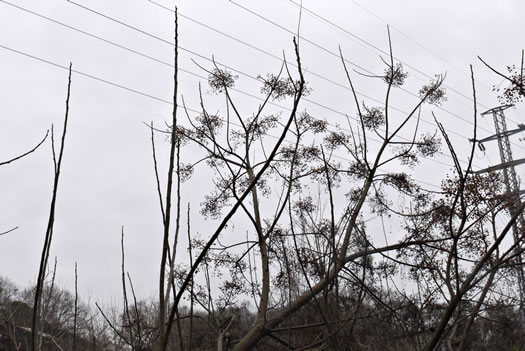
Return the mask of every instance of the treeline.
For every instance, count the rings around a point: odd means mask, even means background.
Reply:
[[[308,304],[257,346],[257,350],[288,350],[299,344],[303,350],[420,350],[432,334],[445,306],[438,303],[416,303],[408,296],[383,289],[371,292],[375,299],[363,299],[358,296],[341,291],[336,295],[333,291]],[[75,295],[50,283],[44,289],[41,322],[38,332],[38,349],[43,351],[68,350],[84,351],[107,350],[128,350],[145,351],[154,350],[157,337],[157,323],[158,307],[154,301],[140,300],[132,303],[127,307],[113,307],[105,310],[97,305],[90,305],[79,301],[75,310]],[[191,310],[186,307],[181,308],[172,332],[168,349],[177,350],[230,350],[249,330],[256,317],[256,312],[246,301],[218,307],[207,312],[202,308]],[[467,350],[522,350],[524,342],[521,332],[519,312],[516,307],[505,303],[491,303],[479,314],[462,346]],[[32,305],[34,290],[30,288],[21,290],[6,278],[0,278],[0,350],[11,351],[22,351],[30,349]],[[451,335],[440,347],[445,350],[455,350],[474,306],[464,305],[461,309],[462,318],[457,318],[457,323],[451,326],[454,330]]]

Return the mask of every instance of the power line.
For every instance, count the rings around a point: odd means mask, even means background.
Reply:
[[[402,31],[396,27],[390,24],[385,20],[376,14],[372,11],[366,8],[358,2],[354,0],[351,0],[354,4],[369,14],[385,24],[387,24],[392,28],[405,37],[417,45],[454,69],[465,76],[470,78],[469,74],[441,56],[425,46],[421,43]],[[485,87],[487,89],[492,90],[491,88],[482,82],[479,82],[481,86]],[[489,108],[480,104],[480,106],[488,109]]]
[[[289,66],[298,67],[295,63],[284,59],[249,43],[208,25],[202,22],[185,15],[178,11],[177,14],[181,17],[189,20],[201,26],[217,33],[239,43],[277,60],[286,62]],[[351,91],[349,87],[309,70],[308,73],[346,90]],[[173,13],[174,10],[152,0],[147,0],[157,6]],[[382,103],[383,102],[363,93],[355,91],[357,94],[378,103]],[[223,64],[220,65],[238,73],[248,76],[253,79],[253,77],[242,72],[234,69]],[[398,108],[391,106],[392,109],[405,114],[406,112]],[[199,55],[199,57],[212,61],[210,59]],[[104,17],[111,19],[108,15]],[[354,65],[356,64],[352,63],[350,64]],[[370,71],[366,70],[366,71],[371,73]]]
[[[122,89],[165,103],[172,104],[172,102],[132,88],[116,83],[110,81],[96,76],[79,71],[75,69],[72,69],[72,72],[98,81]],[[29,54],[0,44],[0,48],[10,51],[23,56],[31,58],[50,65],[66,70],[69,70],[69,67]]]
[[[3,0],[0,1],[5,3],[18,9],[65,27],[68,29],[75,31],[106,43],[162,64],[172,67],[174,67],[174,65],[137,51],[125,46],[92,34],[48,17],[35,12],[13,4]],[[174,44],[168,41],[132,26],[122,21],[117,20],[111,17],[96,11],[94,12],[125,26],[160,40],[173,46]],[[331,111],[344,117],[349,117],[344,113],[311,100],[304,98],[305,101],[318,106],[324,109]],[[233,88],[233,90],[250,97],[261,101],[264,100],[259,97],[249,93]],[[207,80],[207,78],[179,67],[181,71],[197,77],[201,79]],[[221,64],[221,65],[253,79],[258,80],[257,78],[243,72]],[[216,63],[216,62],[192,51],[186,49],[182,49],[210,61]],[[286,110],[290,109],[272,102],[268,103]],[[432,158],[432,161],[448,166],[450,165]],[[368,138],[375,142],[380,143],[380,141],[374,138]],[[400,138],[406,141],[410,141],[408,139],[401,137]],[[449,155],[441,153],[443,155],[450,158]],[[351,117],[353,119],[357,121],[357,118]],[[82,8],[90,10],[84,6]],[[467,162],[462,160],[465,164]],[[341,128],[347,131],[345,128]],[[400,112],[407,113],[402,111]]]
[[[338,29],[349,37],[355,39],[355,41],[361,43],[361,46],[371,48],[385,55],[390,55],[388,52],[373,44],[359,36],[351,32],[332,21],[320,15],[314,11],[302,6],[303,11],[307,12],[313,17],[328,25]],[[406,34],[381,18],[355,1],[350,0],[355,4],[371,15],[377,18],[382,22],[395,30],[422,48],[450,66],[465,76],[470,78],[470,75],[429,49]],[[393,56],[394,59],[424,76],[431,79],[433,78],[423,71],[398,58]],[[472,98],[454,89],[447,85],[445,86],[459,95],[472,102]],[[301,6],[293,0],[287,0],[297,7]],[[490,88],[480,82],[483,87]],[[479,104],[480,106],[489,108],[480,104]]]
[[[356,42],[361,46],[370,50],[374,49],[375,50],[386,55],[390,55],[389,53],[377,46],[331,21],[298,3],[293,0],[287,0],[292,4],[300,8],[307,13],[325,24],[344,33],[346,37]],[[425,47],[425,46],[397,28],[391,25],[383,19],[361,5],[357,1],[351,0],[351,1],[363,10],[395,30],[402,35],[445,63],[453,68],[463,75],[471,79],[470,75],[433,51]],[[395,60],[412,69],[425,77],[432,79],[433,78],[423,71],[394,56],[393,57]],[[464,94],[447,84],[443,84],[443,86],[473,103],[473,98]],[[482,82],[478,80],[478,84],[492,91],[492,89]],[[489,107],[481,103],[477,102],[477,105],[489,110]],[[520,124],[511,119],[507,119],[516,124]],[[461,101],[457,100],[457,101],[467,106],[467,104]]]
[[[389,53],[355,34],[350,32],[344,28],[308,9],[292,0],[287,0],[291,3],[300,8],[315,18],[334,28],[338,29],[348,35],[345,35],[351,39],[355,38],[354,42],[358,42],[363,47],[368,48],[372,48],[386,55],[390,55]],[[415,43],[423,49],[449,65],[463,75],[471,79],[470,75],[450,62],[426,47],[405,33],[390,24],[369,10],[365,8],[357,2],[353,0],[350,0],[366,12],[375,17],[407,38]],[[430,79],[433,78],[423,71],[396,57],[392,56],[395,60],[412,69],[422,75]],[[443,86],[473,103],[473,98],[460,92],[444,82]],[[482,82],[478,80],[478,84],[492,91],[492,89]],[[477,105],[489,110],[489,107],[477,101]],[[462,101],[456,100],[466,106],[469,106]],[[517,124],[519,124],[511,119],[507,119]]]
[[[178,16],[189,20],[197,24],[222,35],[262,53],[277,60],[286,62],[289,66],[298,67],[295,63],[286,60],[269,52],[259,48],[219,30],[183,14],[178,11]],[[168,44],[174,46],[172,42],[161,38],[136,27],[128,24],[113,17],[109,16],[80,4],[73,1],[67,0],[71,3],[93,13],[138,32],[155,39]],[[201,58],[218,64],[230,70],[256,80],[257,78],[229,66],[209,58],[180,46],[178,48]],[[309,70],[308,73],[347,90],[351,90],[348,87]],[[357,94],[378,103],[382,103],[382,102],[374,98],[360,92],[357,92]],[[175,11],[160,4],[150,0],[147,0],[156,5],[171,12]],[[407,113],[397,108],[391,105],[391,108],[399,112]],[[5,0],[0,0],[8,4]],[[44,18],[46,16],[40,16]],[[103,40],[109,43],[109,41]],[[59,23],[58,21],[53,21]]]
[[[291,3],[298,7],[302,8],[302,10],[306,12],[313,17],[333,28],[336,28],[346,34],[346,36],[360,43],[361,46],[371,48],[385,55],[390,56],[390,53],[386,51],[364,39],[329,20],[319,15],[315,12],[299,4],[292,0],[287,0]],[[393,59],[429,79],[433,79],[433,77],[424,72],[417,68],[400,59],[393,55]],[[473,103],[472,98],[462,93],[446,84],[443,84],[443,86],[454,92],[459,95]],[[486,107],[481,104],[478,103],[479,106]]]
[[[70,0],[68,2],[88,11],[133,30],[173,46],[172,42],[168,41],[115,18]],[[187,19],[208,29],[216,32],[228,38],[258,51],[280,61],[283,59],[279,57],[219,30],[182,14],[178,11],[178,15]],[[350,88],[309,70],[309,73],[347,90],[351,90]],[[438,108],[467,123],[473,124],[471,121],[443,108],[438,105]],[[302,39],[323,50],[339,58],[339,55],[325,48],[302,37]],[[231,70],[249,77],[253,79],[257,78],[218,62],[214,62]],[[151,3],[170,12],[174,12],[174,10],[151,0],[147,0]],[[378,103],[382,104],[383,102],[367,95],[356,91],[357,94]],[[348,63],[363,70],[368,73],[372,74],[374,73],[346,59],[343,60]],[[278,24],[267,19],[264,19],[293,35],[293,32]],[[194,52],[182,48],[182,50],[187,51],[211,62],[212,60]],[[393,106],[388,106],[394,110],[406,114],[407,112]],[[327,107],[307,99],[303,100],[310,102],[321,107],[325,108]],[[453,131],[447,130],[451,134],[453,134],[463,138],[463,135]],[[417,98],[417,95],[405,89],[402,90]],[[421,119],[423,122],[435,126],[432,122]],[[332,110],[332,111],[344,116],[346,116],[346,114]],[[290,65],[297,67],[294,63],[286,61]],[[230,1],[238,6],[241,6],[230,0]],[[488,132],[492,131],[479,128]],[[256,16],[263,17],[255,13]],[[247,8],[247,11],[253,12]]]
[[[281,58],[230,35],[226,33],[187,16],[182,15],[178,12],[180,16],[188,19],[195,23],[213,31],[239,43],[254,49],[276,59],[281,60]],[[308,73],[329,82],[346,90],[351,91],[349,87],[343,85],[314,72],[309,69]],[[438,108],[467,123],[473,125],[472,122],[450,111],[438,106]],[[357,91],[356,94],[378,103],[382,104],[384,102]],[[171,12],[175,11],[152,0],[147,0],[157,6]],[[346,59],[343,60],[348,63],[361,69],[368,73],[373,74],[372,72]],[[289,33],[294,34],[293,32],[280,25],[268,20],[271,23],[288,32]],[[464,135],[451,130],[445,129],[451,134],[464,138]],[[312,44],[319,47],[333,55],[338,57],[340,56],[314,43]],[[408,113],[394,106],[388,106],[392,109],[405,114]],[[405,89],[401,89],[415,97],[419,97],[417,95]],[[425,123],[434,126],[432,122],[427,121],[424,119],[420,119]],[[294,63],[286,61],[290,65],[297,67]],[[492,132],[490,130],[483,128],[479,128],[488,132]],[[303,99],[306,101],[312,102],[307,99]],[[104,16],[107,18],[112,18],[108,16]],[[233,70],[239,73],[241,71]],[[306,40],[303,36],[301,39]],[[314,102],[313,102],[315,104],[320,105]],[[342,113],[335,111],[340,114]],[[327,108],[321,105],[320,106]]]
[[[164,65],[174,68],[174,64],[164,61],[117,43],[72,26],[22,7],[3,0],[0,0],[2,2],[18,9],[65,27],[69,29],[103,42],[124,50]],[[229,66],[206,57],[193,51],[183,48],[179,46],[178,48],[191,54],[217,64],[235,72],[255,80],[259,81],[256,77],[238,70]],[[152,37],[174,46],[174,44],[157,36],[154,36],[147,32],[115,19],[118,23]],[[308,99],[303,99],[306,101],[323,108],[343,116],[347,116],[344,113]],[[202,79],[207,80],[207,78],[185,69],[178,67],[179,70]],[[234,88],[233,90],[256,99],[261,100],[261,98],[246,92]],[[281,108],[287,109],[287,108],[272,102],[268,103]],[[96,13],[109,19],[111,18],[98,12]],[[63,68],[66,66],[59,66],[59,67]],[[42,61],[52,63],[45,60]]]
[[[167,62],[144,53],[133,49],[129,47],[93,34],[62,22],[30,10],[26,8],[16,5],[4,0],[0,0],[1,2],[25,12],[59,25],[105,43],[137,55],[172,68],[174,68],[174,63]],[[174,44],[157,36],[155,36],[136,27],[129,26],[130,28],[168,44],[174,47]],[[211,61],[213,61],[205,56],[180,46],[177,48],[196,56]],[[222,66],[237,73],[256,79],[253,77],[226,65],[220,64]],[[206,79],[206,78],[184,69],[179,69],[189,74],[198,76],[200,78]],[[118,22],[123,25],[127,25],[124,22]]]
[[[154,38],[159,38],[143,30],[139,29],[113,17],[92,9],[84,5],[80,5],[73,1],[67,1],[73,4],[77,5],[86,10],[102,17],[131,29],[147,35]],[[344,117],[348,117],[348,115],[320,103],[314,101],[304,97],[303,100],[317,106],[340,115]],[[198,56],[207,60],[225,67],[250,78],[257,80],[257,78],[250,75],[239,70],[234,69],[221,63],[205,57],[202,55],[198,55]],[[195,23],[203,25],[207,28],[217,32],[241,43],[253,47],[255,47],[237,39],[221,31],[215,29],[210,26],[202,24],[202,22],[191,19]],[[263,100],[259,97],[253,95],[249,93],[236,89],[231,89],[256,99]],[[160,7],[173,13],[173,10],[151,0],[148,1]],[[453,131],[447,130],[450,133],[464,138],[464,135],[458,133]],[[383,103],[380,101],[362,94],[358,93],[359,95],[364,96],[379,103]],[[389,105],[393,109],[405,114],[407,114],[407,112]],[[450,167],[450,165],[434,159],[430,159],[433,161]],[[287,108],[271,102],[269,103],[284,109],[288,109]],[[433,126],[431,122],[422,119],[420,120]],[[173,46],[174,44],[161,38],[163,42],[168,43]],[[440,153],[448,158],[452,158],[449,154]],[[373,141],[380,143],[380,141],[374,138],[369,138]],[[400,137],[402,140],[409,141],[407,138]],[[468,162],[463,160],[459,160],[467,165]],[[350,117],[355,120],[358,121],[357,117]],[[271,57],[277,58],[277,56],[270,54]],[[190,18],[187,16],[181,15],[185,18]],[[346,87],[344,88],[350,90],[350,88]],[[264,50],[260,50],[258,51],[265,52]],[[294,63],[293,65],[297,67]]]
[[[168,104],[173,106],[173,101],[166,100],[147,93],[142,92],[124,85],[110,81],[106,79],[74,69],[70,70],[74,73],[114,87],[146,97],[158,101]],[[40,57],[5,46],[0,43],[0,48],[25,57],[68,71],[69,71],[69,67]],[[199,114],[203,112],[194,109],[181,106],[177,106],[179,108]],[[438,186],[422,181],[414,179],[416,182],[438,188]],[[334,157],[350,162],[351,160],[342,156],[334,155]],[[264,134],[272,138],[277,139],[278,137],[277,137],[267,133]],[[450,165],[437,160],[429,159],[430,160],[450,166]],[[240,125],[233,122],[229,122],[233,125],[240,127]],[[285,140],[286,142],[291,143],[291,141]]]
[[[104,42],[115,46],[130,52],[163,64],[173,67],[173,64],[163,61],[125,46],[92,34],[61,22],[12,4],[4,0],[0,0],[2,2],[50,21]],[[119,20],[91,9],[85,6],[69,1],[70,2],[105,18],[125,26],[129,28],[173,46],[173,43]],[[257,81],[261,81],[258,78],[220,62],[211,59],[193,51],[179,46],[179,49],[206,60],[212,62]],[[304,100],[313,104],[346,117],[346,114],[306,98]],[[237,39],[229,35],[179,13],[180,16],[186,18],[237,41]],[[260,51],[276,59],[281,60],[281,58],[240,40],[243,44]],[[359,95],[378,103],[383,102],[362,93],[356,92]],[[325,78],[326,80],[347,90],[352,90],[346,86]],[[406,114],[407,112],[393,106],[389,106],[394,110]],[[173,10],[149,0],[153,3],[171,11]],[[297,65],[287,61],[287,64],[297,67]],[[309,73],[319,77],[323,77],[310,71]],[[456,135],[461,136],[461,134],[455,133]]]
[[[69,29],[80,33],[127,51],[140,56],[168,66],[174,68],[174,65],[138,51],[99,36],[94,35],[88,32],[66,24],[22,7],[13,4],[3,0],[0,0],[1,2],[44,19],[65,27]],[[258,81],[258,79],[248,74],[208,58],[195,52],[179,47],[181,49],[199,57],[218,64],[233,71]],[[344,116],[346,114],[310,100],[306,99],[306,101],[338,114]],[[198,77],[207,81],[207,78],[179,67],[179,70]],[[261,100],[259,97],[237,89],[231,89],[233,90],[254,98]],[[159,37],[153,36],[157,39],[174,46],[174,44]],[[150,34],[135,27],[128,26],[131,28],[139,31],[144,34]],[[272,102],[268,103],[286,109],[286,107],[281,106]],[[119,24],[128,25],[121,21],[118,21]],[[110,17],[104,15],[106,19]]]
[[[23,8],[3,0],[0,0],[2,2],[32,14],[66,27],[70,29],[81,33],[141,56],[165,65],[172,66],[174,65],[148,55],[103,38],[81,30],[37,13]],[[131,88],[87,74],[79,71],[73,70],[75,73],[130,91],[160,101],[171,104],[171,102]],[[72,1],[67,1],[127,27],[164,42],[173,46],[174,44],[159,37],[123,22],[115,19],[76,3]],[[67,67],[6,47],[2,45],[2,48],[33,58],[64,69],[68,69]],[[239,40],[235,38],[191,18],[187,16],[181,16],[229,37],[234,40]],[[305,100],[323,108],[347,117],[346,114],[310,100],[306,99]],[[234,69],[223,64],[219,64],[222,66],[249,77],[253,79],[258,79],[250,75]],[[242,43],[280,60],[278,57],[247,43]],[[206,60],[210,59],[193,51],[182,48],[181,49]],[[184,72],[193,75],[202,79],[206,79],[206,77],[201,76],[190,71],[179,69]],[[234,89],[239,92],[260,100],[260,98],[240,90]],[[451,166],[443,162],[432,159],[431,160],[447,166]],[[334,83],[349,90],[349,88],[332,81]],[[380,102],[363,94],[359,94],[373,100]],[[191,109],[187,109],[193,112],[199,113],[198,111]],[[404,111],[392,107],[392,108],[404,113]],[[286,108],[276,104],[272,104],[282,108]],[[453,134],[462,135],[449,130]],[[427,123],[429,121],[421,120]],[[157,4],[150,0],[148,1]],[[353,117],[354,121],[357,118]],[[162,5],[156,4],[162,7]]]
[[[143,34],[156,39],[160,39],[161,41],[170,45],[175,46],[172,42],[160,38],[134,26],[128,24],[111,16],[107,15],[83,5],[78,4],[73,1],[67,1],[97,15]],[[314,101],[304,97],[303,100],[312,104],[340,115],[344,117],[348,117],[348,115],[320,103]],[[238,73],[258,81],[258,79],[250,75],[239,70],[234,69],[228,66],[203,56],[204,55],[197,54],[198,56],[211,62],[219,64]],[[250,45],[210,26],[205,25],[206,28],[213,30],[232,39],[248,45]],[[150,0],[148,1],[164,9],[174,13],[174,10],[157,3],[154,1]],[[262,100],[261,98],[237,89],[231,89],[256,99]],[[448,133],[456,135],[464,139],[464,135],[458,133],[453,131],[447,130]],[[407,112],[389,105],[393,109],[405,114],[407,114]],[[376,99],[367,96],[363,94],[359,94],[380,103],[384,103]],[[422,118],[421,121],[433,126],[433,123]],[[431,159],[433,161],[447,166],[451,166],[443,162]],[[288,109],[287,108],[271,102],[269,103],[284,109]],[[447,158],[451,158],[450,155],[439,152]],[[202,22],[191,19],[196,23],[203,25]],[[370,140],[380,143],[380,141],[373,138]],[[464,160],[459,160],[467,165],[468,162]],[[400,137],[402,140],[409,141],[407,138]],[[355,117],[350,117],[357,121],[359,120]],[[272,57],[277,58],[277,56],[270,54]],[[351,90],[351,89],[345,86],[345,89]],[[195,54],[192,50],[188,52]],[[466,120],[465,121],[471,124],[473,124]],[[188,16],[184,16],[185,18],[189,18]],[[201,78],[205,79],[207,78],[201,77]]]
[[[228,0],[233,4],[263,20],[287,32],[296,35],[292,31],[279,24],[256,12],[251,10],[248,8],[239,4],[232,0]],[[474,125],[471,121],[462,117],[451,111],[446,109],[441,106],[437,106],[437,108],[469,124]],[[311,41],[306,38],[301,36],[300,39],[312,44],[313,45],[334,56],[341,57],[336,53],[331,51]],[[350,61],[343,59],[348,63],[357,67],[372,75],[373,73]],[[400,89],[413,96],[418,97],[417,95],[413,93],[402,87]],[[491,131],[480,126],[477,127],[480,129],[492,133]],[[520,145],[514,143],[512,144],[520,148],[525,149],[525,148]]]

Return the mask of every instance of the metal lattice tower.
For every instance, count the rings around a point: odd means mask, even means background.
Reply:
[[[520,184],[514,166],[518,164],[525,163],[525,159],[513,160],[509,137],[511,135],[519,132],[525,130],[525,125],[518,125],[517,129],[508,131],[505,118],[504,111],[515,105],[503,105],[489,110],[481,114],[483,116],[492,114],[494,122],[496,134],[490,137],[478,141],[479,143],[486,141],[497,139],[502,163],[500,165],[492,167],[476,173],[482,173],[493,170],[502,169],[507,193],[512,199],[509,211],[512,216],[516,215],[521,205],[520,192]],[[523,243],[516,246],[517,259],[519,264],[516,266],[520,298],[520,307],[522,322],[522,329],[525,333],[525,277],[521,251],[523,247]],[[515,245],[523,240],[523,234],[525,231],[525,219],[522,211],[520,212],[512,228]]]

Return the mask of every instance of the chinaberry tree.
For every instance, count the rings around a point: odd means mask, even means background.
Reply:
[[[497,173],[479,177],[472,172],[473,147],[466,153],[470,160],[464,166],[438,117],[434,116],[436,132],[420,132],[424,104],[440,105],[446,98],[442,74],[421,87],[417,100],[404,115],[393,114],[392,93],[409,79],[402,65],[394,60],[391,44],[389,57],[383,58],[384,72],[368,77],[385,87],[383,105],[372,106],[360,100],[341,50],[341,72],[346,78],[355,111],[347,115],[347,129],[310,114],[303,106],[303,99],[312,89],[304,78],[299,43],[293,40],[295,60],[284,59],[279,73],[258,76],[261,86],[261,103],[248,115],[242,111],[233,93],[238,76],[215,63],[206,69],[210,92],[224,97],[224,113],[212,112],[199,85],[200,112],[192,112],[178,95],[178,30],[176,21],[173,117],[167,132],[151,127],[154,165],[163,227],[157,324],[144,340],[145,323],[136,300],[131,308],[127,303],[124,267],[122,272],[125,307],[122,317],[125,327],[120,333],[131,349],[190,349],[194,347],[239,350],[287,348],[292,349],[339,348],[346,344],[359,348],[420,349],[434,350],[442,343],[464,349],[470,341],[469,334],[487,302],[498,296],[493,283],[508,278],[516,253],[515,246],[503,244],[516,217],[508,218],[508,201]],[[201,203],[200,214],[216,226],[198,236],[190,228],[190,207],[186,211],[188,247],[181,247],[183,212],[182,186],[193,174],[208,174],[213,185]],[[409,174],[424,159],[439,154],[442,139],[453,162],[453,170],[437,192],[424,189]],[[364,218],[370,213],[398,224],[402,239],[378,246]],[[170,144],[167,180],[163,194],[155,149],[154,133],[165,133]],[[376,334],[373,341],[361,331],[366,323],[392,323],[388,333]],[[397,288],[394,277],[407,273],[417,292]],[[475,81],[472,73],[474,139],[477,125]],[[243,229],[230,236],[227,229],[240,222]],[[500,229],[495,220],[505,216],[507,225]],[[180,251],[188,250],[189,262],[180,259]],[[204,327],[214,337],[199,337]],[[268,110],[278,102],[283,111]]]

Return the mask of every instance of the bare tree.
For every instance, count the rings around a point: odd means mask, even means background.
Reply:
[[[204,154],[197,162],[183,165],[177,152],[177,176],[183,181],[206,162],[214,176],[214,190],[203,200],[201,214],[220,221],[213,233],[203,239],[190,239],[192,251],[201,250],[197,257],[173,270],[177,287],[162,342],[162,350],[167,349],[172,325],[176,321],[180,341],[182,337],[179,310],[182,296],[186,295],[206,312],[210,328],[217,336],[218,349],[248,350],[256,346],[276,344],[290,348],[337,347],[347,342],[357,342],[354,332],[359,319],[373,317],[367,307],[376,304],[386,309],[408,337],[416,335],[420,348],[433,349],[446,337],[450,348],[454,337],[462,349],[476,317],[480,314],[495,279],[506,274],[515,254],[512,248],[504,247],[503,242],[515,218],[502,230],[495,225],[496,218],[505,214],[509,199],[501,191],[501,182],[495,173],[483,178],[472,174],[472,150],[464,170],[444,127],[436,120],[436,125],[448,148],[455,167],[455,174],[444,183],[440,198],[418,185],[407,172],[384,170],[415,167],[421,160],[439,153],[439,133],[421,134],[419,128],[423,103],[439,105],[446,99],[442,75],[421,88],[418,101],[402,119],[391,117],[391,91],[403,85],[407,75],[391,55],[382,61],[386,64],[385,73],[371,76],[387,83],[384,106],[369,106],[360,102],[342,54],[341,60],[357,111],[357,124],[348,117],[349,131],[299,111],[301,99],[308,92],[302,72],[299,48],[295,46],[298,79],[293,78],[285,58],[280,74],[261,77],[263,98],[255,113],[247,118],[239,110],[232,94],[237,76],[217,65],[206,70],[212,92],[225,96],[226,116],[210,113],[200,91],[201,113],[194,118],[185,110],[190,127],[174,124],[170,128],[172,151],[183,145],[197,145]],[[392,244],[375,246],[363,220],[367,206],[379,216],[395,216],[406,223],[404,239]],[[381,271],[409,268],[420,289],[418,301],[400,290],[395,294],[378,286]],[[236,330],[224,340],[236,316],[230,313],[239,296],[250,296],[257,308],[251,327],[244,331]],[[252,225],[245,240],[221,239],[225,228],[238,210]],[[293,99],[286,118],[283,122],[279,113],[263,113],[268,105],[288,98]],[[315,321],[301,326],[291,324],[309,309],[316,310]],[[223,276],[218,295],[210,282],[214,273]],[[424,316],[437,300],[441,306],[435,310],[434,324]],[[317,328],[311,339],[302,332],[300,340],[294,332],[308,328]],[[388,200],[394,196],[409,204],[408,211]],[[342,151],[350,157],[345,166],[336,156]],[[462,306],[473,301],[475,306],[466,316]],[[323,188],[315,197],[311,191],[314,182]],[[196,275],[202,275],[205,285],[195,284]],[[371,145],[371,135],[380,139],[379,146]],[[277,142],[269,142],[269,133],[277,133]],[[474,79],[472,75],[474,95],[474,116],[476,111]],[[340,188],[346,189],[343,203]],[[407,315],[412,307],[414,318]]]
[[[32,334],[31,351],[37,351],[37,336],[38,322],[40,314],[40,305],[45,273],[47,266],[53,234],[55,215],[55,209],[61,168],[65,143],[69,113],[69,103],[71,83],[71,73],[72,71],[70,63],[69,72],[67,94],[66,103],[64,123],[63,127],[60,147],[58,157],[55,153],[54,136],[53,126],[51,130],[52,147],[54,167],[54,182],[48,222],[46,230],[45,239],[41,257],[38,277],[34,297],[33,313],[31,331],[32,329]]]
[[[257,77],[261,84],[261,101],[250,116],[242,112],[234,93],[237,76],[213,61],[213,66],[205,68],[211,93],[223,96],[225,113],[213,113],[199,85],[200,111],[194,115],[178,97],[178,22],[175,8],[175,65],[172,120],[166,132],[150,126],[153,161],[163,229],[158,298],[155,303],[138,300],[129,274],[125,268],[124,229],[121,242],[123,305],[108,315],[96,304],[109,329],[92,325],[91,335],[112,331],[114,348],[137,350],[200,349],[232,350],[271,349],[340,349],[344,346],[355,349],[433,350],[441,346],[461,350],[471,347],[471,334],[482,330],[480,318],[489,315],[488,308],[503,300],[505,308],[512,306],[512,299],[495,290],[495,282],[508,282],[522,241],[508,245],[506,238],[517,216],[507,217],[511,198],[504,193],[500,177],[493,172],[483,177],[472,172],[473,147],[467,152],[468,160],[465,166],[438,117],[434,116],[436,132],[421,133],[420,122],[425,116],[424,104],[439,105],[447,99],[441,74],[423,86],[408,113],[392,114],[392,90],[402,87],[409,76],[394,58],[391,45],[383,73],[365,75],[384,86],[384,104],[372,107],[360,99],[341,49],[341,72],[346,77],[355,112],[346,116],[348,128],[311,115],[301,104],[311,90],[304,77],[299,46],[294,38],[294,62],[284,57],[280,72]],[[42,319],[47,321],[45,293],[52,297],[53,287],[46,289],[45,278],[53,232],[58,184],[68,121],[71,67],[60,151],[57,158],[51,129],[55,177],[51,207],[34,299],[32,325],[32,350],[40,349],[44,335]],[[187,214],[189,263],[181,261],[181,187],[199,168],[210,174],[212,187],[201,205],[201,216],[217,224],[212,231],[199,235],[191,231],[189,204]],[[409,171],[439,152],[442,139],[455,167],[438,192],[425,189],[412,178]],[[154,133],[164,132],[169,138],[169,154],[165,189],[159,173]],[[520,73],[500,74],[512,83],[506,98],[523,96],[523,62]],[[371,215],[382,221],[385,242],[379,244],[365,217]],[[384,230],[384,218],[390,218],[404,235],[393,241]],[[73,348],[80,348],[77,343],[77,287],[75,265],[75,295],[73,309]],[[405,273],[415,286],[413,290],[398,287],[396,280]],[[472,74],[474,141],[477,127],[476,92]],[[227,229],[234,227],[234,217],[242,220],[242,234],[228,235]],[[199,156],[183,154],[186,147],[198,148]],[[501,217],[507,219],[504,229],[496,224]],[[186,115],[180,119],[179,109]]]

